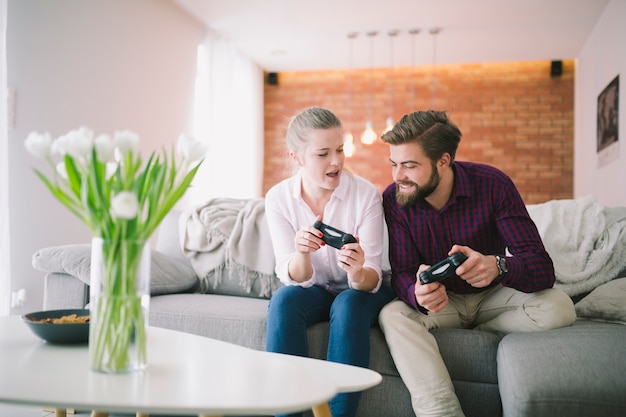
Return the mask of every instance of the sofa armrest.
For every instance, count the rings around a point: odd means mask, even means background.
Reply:
[[[85,308],[89,301],[89,286],[79,279],[71,275],[60,273],[47,273],[44,279],[44,293],[43,310],[68,309],[72,309]]]
[[[43,248],[34,253],[32,259],[32,264],[34,268],[49,275],[58,274],[73,277],[88,286],[90,282],[91,258],[91,244],[77,244]],[[199,286],[199,280],[190,264],[186,264],[175,260],[163,253],[151,250],[150,277],[150,295],[158,295],[187,292],[192,292]]]

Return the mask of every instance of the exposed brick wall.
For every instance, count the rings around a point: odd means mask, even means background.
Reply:
[[[379,140],[371,145],[362,145],[359,140],[366,119],[373,119],[375,130],[380,137],[391,109],[389,96],[393,96],[393,117],[395,121],[410,111],[432,109],[445,110],[463,133],[456,160],[468,160],[490,164],[500,168],[512,178],[527,204],[541,203],[552,199],[573,198],[574,61],[563,61],[563,75],[550,77],[550,61],[437,66],[395,68],[392,73],[390,69],[368,69],[308,72],[287,72],[278,74],[278,85],[265,85],[265,155],[263,192],[292,173],[284,141],[288,119],[303,108],[316,105],[331,109],[342,120],[345,130],[351,130],[355,137],[356,153],[346,160],[346,166],[374,183],[381,191],[392,181],[387,146]],[[348,92],[350,85],[352,93],[348,109]],[[389,89],[393,78],[393,90]]]

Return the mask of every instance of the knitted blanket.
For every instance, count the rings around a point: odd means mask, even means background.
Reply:
[[[596,287],[615,278],[626,266],[626,207],[607,208],[600,204],[592,196],[570,200],[553,200],[546,203],[527,206],[528,212],[537,226],[545,247],[554,262],[556,278],[555,287],[559,288],[571,296],[582,294],[592,290]]]
[[[272,245],[265,217],[264,198],[248,199],[214,198],[195,208],[183,211],[180,218],[179,229],[180,242],[183,252],[191,261],[192,266],[201,281],[201,291],[206,291],[209,287],[209,276],[213,276],[213,287],[215,288],[221,283],[225,269],[233,269],[240,278],[240,283],[248,293],[257,279],[261,282],[261,296],[269,296],[272,291],[275,263]]]

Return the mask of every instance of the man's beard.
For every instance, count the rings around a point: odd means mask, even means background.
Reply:
[[[420,187],[415,183],[411,181],[404,181],[400,183],[396,183],[396,199],[399,205],[403,207],[415,205],[419,202],[423,201],[435,191],[440,182],[440,177],[435,166],[433,166],[431,176],[426,184]],[[414,191],[409,193],[400,191],[400,184],[414,186]]]

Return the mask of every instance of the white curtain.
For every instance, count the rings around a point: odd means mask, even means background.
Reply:
[[[8,162],[8,137],[7,100],[8,96],[6,50],[7,8],[7,0],[0,0],[0,90],[1,94],[0,101],[0,316],[8,315],[10,311],[10,268],[9,237],[10,231],[9,227],[8,182],[8,175],[9,171]]]
[[[214,197],[247,198],[261,197],[262,191],[263,155],[263,73],[260,67],[244,56],[228,41],[210,31],[199,51],[199,56],[194,119],[194,135],[199,139],[205,140],[209,146],[207,157],[197,175],[192,188],[186,197],[185,205],[196,205]]]

